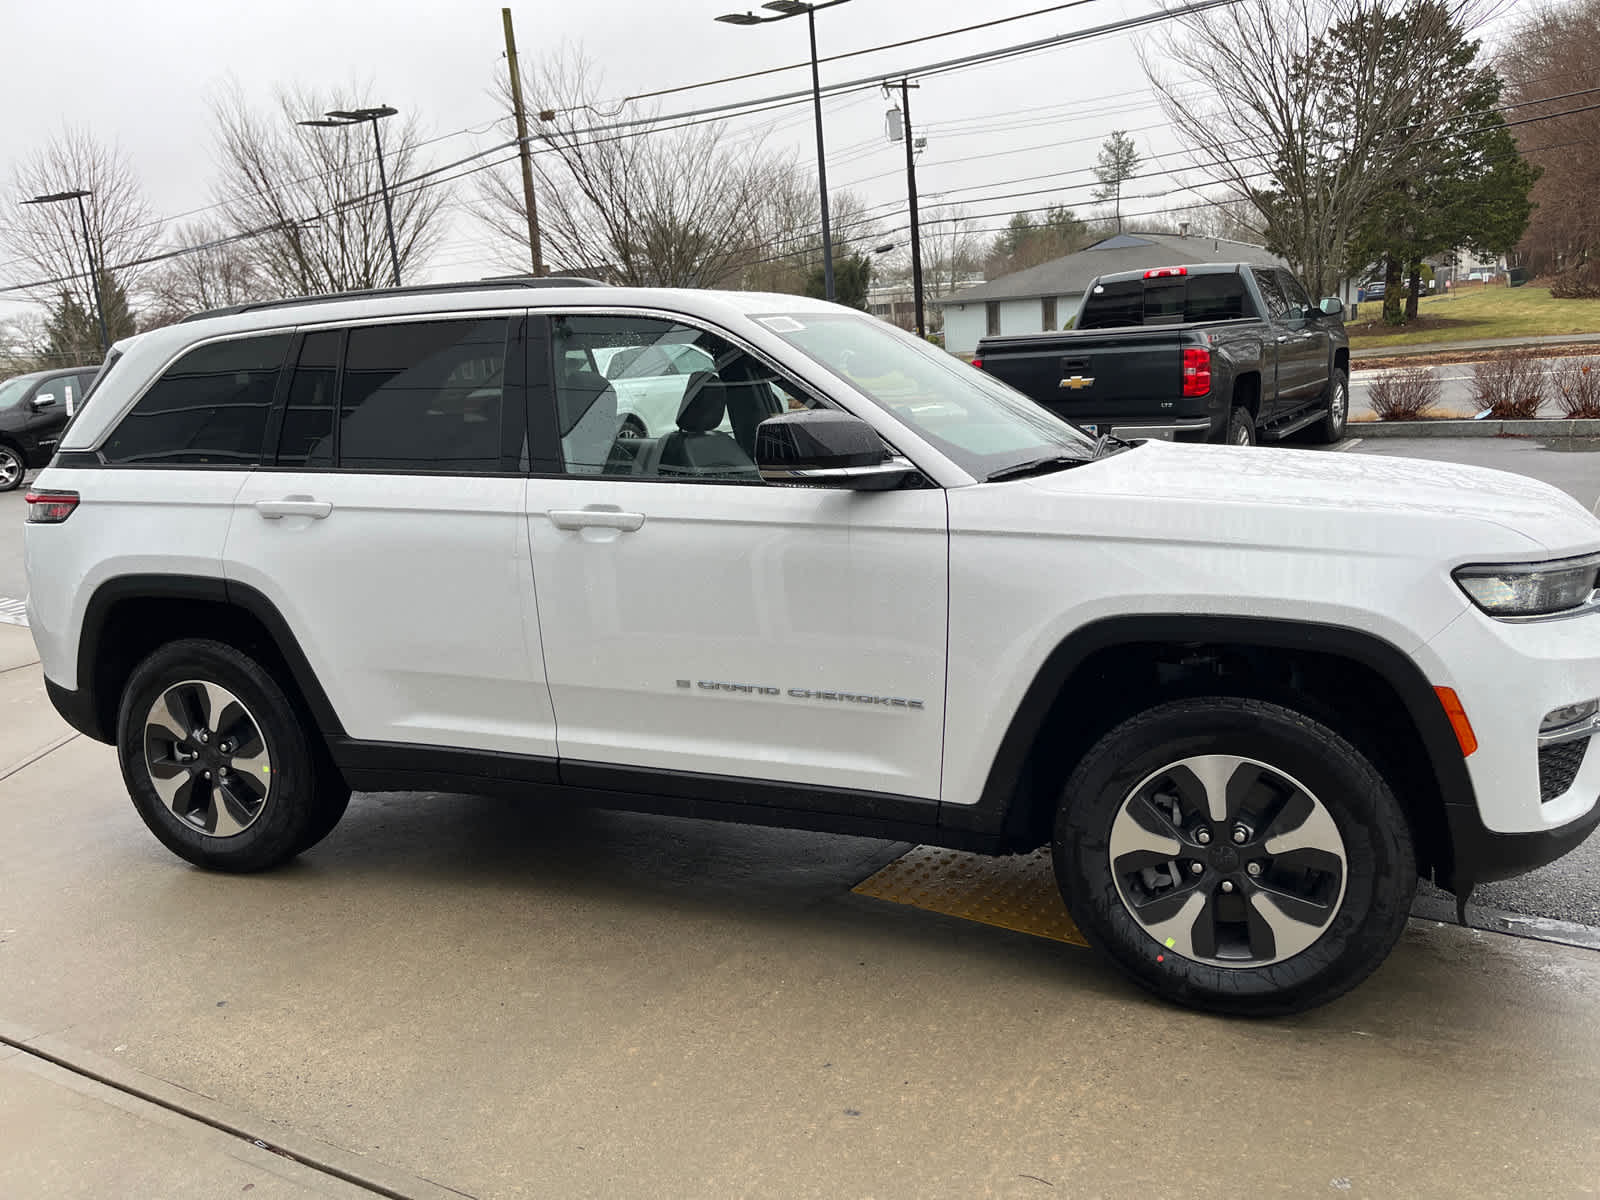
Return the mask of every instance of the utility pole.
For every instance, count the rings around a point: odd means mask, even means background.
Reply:
[[[545,273],[533,181],[531,158],[511,9],[503,8],[502,13],[507,56],[509,64],[512,96],[529,236],[533,276],[542,277]]]
[[[919,86],[910,84],[908,78],[902,78],[900,83],[901,103],[899,110],[891,109],[888,115],[888,136],[890,141],[903,140],[905,144],[910,227],[915,331],[919,337],[926,337],[918,203],[915,168],[915,155],[920,146],[914,135],[911,120],[909,93],[912,88]],[[885,96],[892,94],[889,83],[884,83]]]
[[[920,248],[919,216],[915,166],[915,142],[910,109],[909,92],[912,86],[905,77],[901,80],[902,103],[908,191],[915,320],[915,329],[919,339],[926,336],[924,313],[923,281]]]

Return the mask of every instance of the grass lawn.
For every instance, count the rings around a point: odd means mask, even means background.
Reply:
[[[1370,301],[1359,306],[1359,313],[1345,322],[1353,348],[1364,348],[1464,341],[1501,337],[1542,336],[1600,332],[1600,300],[1558,300],[1551,297],[1548,289],[1526,286],[1521,288],[1489,287],[1420,299],[1418,318],[1401,327],[1387,327],[1381,321],[1382,301]]]

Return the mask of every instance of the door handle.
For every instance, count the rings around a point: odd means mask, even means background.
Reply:
[[[589,508],[581,510],[550,510],[548,515],[557,528],[565,530],[579,530],[587,528],[613,529],[623,532],[636,532],[645,524],[645,514],[609,509]]]
[[[302,516],[320,520],[329,516],[333,510],[333,505],[329,502],[317,500],[308,496],[291,496],[282,499],[257,501],[254,506],[259,515],[265,519],[277,520],[287,516]]]

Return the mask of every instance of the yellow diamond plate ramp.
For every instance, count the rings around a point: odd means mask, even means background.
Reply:
[[[1062,902],[1055,880],[1048,846],[1024,856],[988,856],[921,845],[893,861],[852,889],[858,894],[1080,946],[1088,946]]]

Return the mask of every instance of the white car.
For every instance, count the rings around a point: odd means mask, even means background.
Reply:
[[[1005,854],[1050,844],[1064,897],[1085,933],[1146,987],[1182,1003],[1228,1012],[1290,1012],[1334,997],[1370,973],[1400,937],[1419,873],[1457,890],[1539,866],[1578,844],[1600,819],[1600,522],[1557,490],[1518,476],[1399,459],[1088,438],[985,374],[865,314],[791,296],[499,284],[246,305],[124,340],[28,498],[29,615],[53,703],[76,729],[117,746],[130,797],[155,835],[186,860],[228,872],[265,869],[308,849],[335,827],[353,790],[446,789],[816,829]],[[622,348],[687,346],[713,364],[684,378],[672,422],[624,433],[620,381],[606,376]]]

